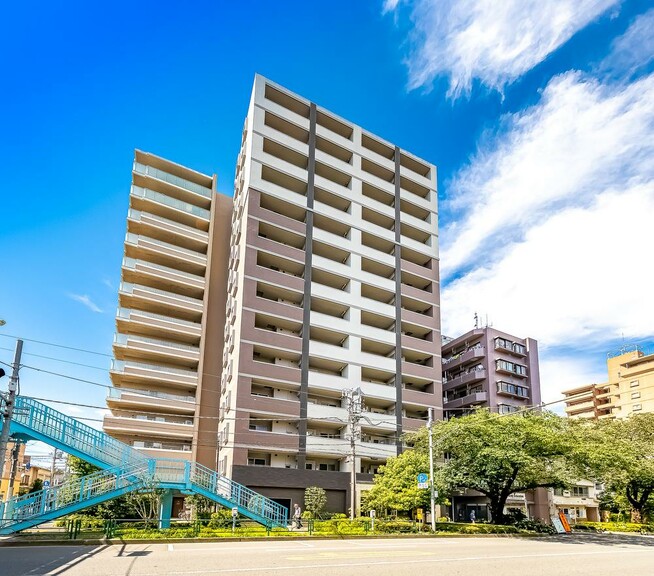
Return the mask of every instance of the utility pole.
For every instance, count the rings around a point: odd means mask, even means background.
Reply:
[[[13,414],[16,394],[18,386],[20,363],[22,353],[23,341],[18,338],[16,345],[13,364],[12,365],[12,374],[10,378],[8,393],[2,395],[4,400],[4,405],[2,428],[0,435],[0,475],[4,474],[4,469],[10,431],[10,424]],[[4,375],[4,370],[3,372],[0,376]]]
[[[57,459],[61,458],[63,455],[63,453],[55,448],[53,452],[52,464],[51,464],[50,487],[54,487],[55,483],[56,463]]]
[[[430,483],[430,494],[431,516],[431,525],[432,531],[436,531],[435,520],[435,501],[434,478],[433,442],[432,430],[433,422],[433,407],[428,408],[428,425],[429,447],[429,463],[430,469],[429,473]]]
[[[13,487],[15,480],[18,468],[18,462],[20,450],[20,443],[17,439],[14,443],[14,446],[12,450],[12,458],[6,500],[10,500],[13,496]]]
[[[360,388],[352,389],[343,390],[343,397],[347,400],[348,418],[350,447],[351,469],[350,494],[350,519],[354,521],[356,509],[356,442],[360,437],[360,431],[359,422],[361,418],[362,404],[362,393]]]

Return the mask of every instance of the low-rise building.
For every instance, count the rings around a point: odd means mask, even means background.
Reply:
[[[552,490],[553,503],[558,512],[563,512],[571,522],[580,521],[591,521],[595,522],[600,521],[599,502],[600,491],[598,485],[591,481],[581,480],[569,489],[556,489]]]
[[[607,418],[625,418],[632,414],[654,412],[654,353],[647,354],[637,346],[628,351],[623,348],[618,353],[610,354],[607,359],[607,382],[580,386],[563,392],[566,404],[565,411],[569,417],[598,419]]]

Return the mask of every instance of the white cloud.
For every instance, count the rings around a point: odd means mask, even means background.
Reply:
[[[577,357],[573,358],[552,356],[545,353],[541,354],[540,361],[541,392],[543,404],[560,400],[562,391],[572,389],[580,385],[605,382],[607,378],[607,371],[595,363],[581,360]],[[565,403],[551,405],[547,408],[563,415]]]
[[[610,8],[619,4],[620,0],[485,0],[415,0],[411,10],[413,51],[408,60],[410,88],[427,87],[440,75],[448,75],[450,80],[450,96],[470,91],[473,79],[477,78],[486,85],[499,90],[538,64],[575,34]],[[384,12],[397,10],[399,4],[398,0],[385,0]]]
[[[442,231],[444,249],[441,255],[444,278],[470,267],[501,256],[503,247],[523,238],[527,230],[563,207],[588,205],[598,193],[611,188],[619,189],[654,180],[654,74],[626,86],[607,86],[572,71],[553,79],[545,90],[539,104],[518,114],[504,118],[501,123],[508,132],[496,137],[489,147],[480,149],[470,163],[458,173],[448,187],[448,200],[445,206],[464,214],[462,218],[452,222]]]
[[[88,295],[71,294],[67,294],[71,299],[81,303],[82,304],[92,311],[96,313],[101,313],[104,311],[96,305],[91,299]]]
[[[603,61],[601,69],[617,75],[621,77],[628,76],[645,66],[654,59],[654,8],[637,17],[624,34],[613,41],[610,55]]]
[[[494,136],[457,175],[450,186],[450,209],[460,217],[444,229],[441,256],[445,280],[442,296],[443,333],[454,336],[472,329],[474,312],[487,313],[494,326],[514,334],[538,339],[542,361],[541,380],[544,400],[553,400],[562,389],[606,379],[603,354],[597,353],[621,338],[646,340],[654,338],[654,307],[649,303],[654,274],[648,255],[654,242],[654,73],[628,85],[604,85],[575,72],[552,79],[538,104],[520,114],[503,119],[504,131]]]
[[[625,191],[610,191],[602,194],[587,208],[578,207],[565,209],[530,230],[523,241],[513,244],[500,260],[478,268],[446,286],[442,293],[444,334],[458,335],[472,328],[472,317],[476,310],[488,311],[494,326],[511,333],[537,338],[543,349],[554,346],[573,346],[590,349],[607,340],[619,338],[623,333],[630,338],[644,338],[654,335],[654,306],[648,305],[648,289],[654,279],[654,269],[646,263],[650,246],[654,245],[654,228],[651,223],[654,212],[654,185],[650,183],[636,185]]]

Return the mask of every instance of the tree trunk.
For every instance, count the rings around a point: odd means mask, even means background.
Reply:
[[[634,523],[640,524],[642,521],[642,517],[641,510],[634,508],[632,508],[631,513],[631,522]]]
[[[507,518],[504,514],[503,510],[505,505],[506,499],[499,496],[495,497],[489,496],[490,500],[490,504],[491,522],[494,524],[507,524]]]

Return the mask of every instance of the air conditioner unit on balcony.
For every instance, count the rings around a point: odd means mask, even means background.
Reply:
[[[565,497],[569,497],[571,496],[571,492],[568,490],[564,490],[562,493],[563,496]]]

